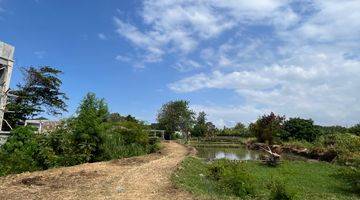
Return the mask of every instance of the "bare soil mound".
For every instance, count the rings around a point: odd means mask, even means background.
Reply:
[[[59,199],[192,199],[191,195],[174,187],[170,180],[171,174],[186,155],[189,154],[189,150],[184,146],[174,142],[163,142],[164,148],[161,152],[143,156],[116,160],[106,162],[90,163],[69,167],[65,167],[36,172],[5,176],[0,178],[0,199],[50,199],[54,200]]]

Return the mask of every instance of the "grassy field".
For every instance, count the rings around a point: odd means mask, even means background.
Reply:
[[[215,147],[234,148],[238,148],[244,146],[244,143],[248,140],[247,138],[237,137],[216,137],[209,140],[204,140],[192,139],[189,143],[189,145],[196,147]]]
[[[281,165],[275,168],[265,166],[258,162],[254,161],[248,162],[238,162],[238,165],[243,165],[250,173],[254,180],[255,190],[255,196],[250,196],[245,199],[268,199],[270,194],[268,186],[272,181],[279,181],[285,184],[288,191],[293,194],[295,199],[304,200],[309,199],[313,200],[348,199],[360,199],[360,197],[355,194],[348,192],[345,187],[344,183],[332,176],[340,167],[340,166],[322,162],[286,161],[284,161]],[[224,194],[217,186],[215,181],[210,179],[207,177],[209,164],[200,159],[192,157],[188,157],[183,162],[178,171],[173,175],[172,180],[178,187],[183,188],[191,192],[200,198],[207,199],[239,199],[236,197],[228,194]]]

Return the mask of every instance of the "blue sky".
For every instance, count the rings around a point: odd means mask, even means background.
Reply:
[[[16,67],[13,74],[12,87],[21,80],[20,66],[32,66],[48,65],[57,67],[63,71],[63,88],[69,97],[69,112],[63,115],[68,116],[73,113],[84,95],[90,91],[107,100],[111,111],[123,114],[132,114],[146,121],[153,122],[157,111],[164,102],[176,99],[190,100],[192,109],[196,111],[203,110],[208,113],[208,118],[218,126],[233,125],[236,121],[249,122],[255,120],[258,116],[271,111],[291,117],[297,116],[314,119],[316,123],[350,125],[360,121],[360,48],[360,1],[350,0],[341,1],[331,0],[321,1],[301,0],[227,0],[217,1],[163,0],[125,1],[109,0],[105,1],[67,0],[0,0],[0,40],[16,46]]]

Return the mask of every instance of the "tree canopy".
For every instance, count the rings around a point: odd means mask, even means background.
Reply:
[[[206,135],[207,131],[206,117],[206,113],[204,112],[199,112],[198,117],[197,117],[195,125],[192,131],[192,136],[200,137],[204,137]]]
[[[80,155],[85,155],[85,157],[80,159],[82,159],[85,161],[94,161],[99,154],[100,156],[100,144],[102,143],[100,135],[103,130],[102,123],[105,122],[108,115],[108,108],[106,103],[104,99],[98,99],[94,93],[88,93],[84,98],[81,103],[77,111],[77,117],[74,119],[72,124],[74,133],[75,144],[80,147],[78,150]]]
[[[52,115],[60,115],[62,112],[67,111],[67,106],[65,102],[68,99],[65,93],[61,91],[62,80],[59,77],[62,72],[63,71],[47,66],[37,68],[33,67],[21,68],[24,76],[24,82],[17,85],[17,89],[11,92],[18,97],[13,98],[9,98],[9,103],[7,106],[7,110],[15,112],[11,113],[5,113],[5,119],[7,119],[12,126],[16,125],[20,121],[22,121],[30,117],[34,117],[39,115],[45,113]]]
[[[280,116],[276,115],[272,112],[268,115],[264,115],[258,119],[255,123],[250,124],[250,132],[255,135],[259,143],[260,142],[268,142],[269,144],[273,144],[274,138],[279,136],[283,130],[284,129],[282,129],[285,118],[284,116]]]
[[[287,140],[291,139],[305,140],[309,142],[310,142],[314,141],[319,134],[320,133],[319,129],[314,126],[313,120],[309,119],[293,118],[288,119],[290,120],[285,121],[284,126],[284,131],[281,136],[282,139]]]
[[[192,127],[194,123],[194,118],[195,114],[189,107],[189,102],[187,101],[182,100],[179,100],[175,101],[171,101],[163,105],[160,110],[157,117],[157,120],[159,124],[159,127],[166,130],[167,134],[170,134],[176,131],[181,131],[186,134],[185,135],[187,139],[188,137],[188,132]]]

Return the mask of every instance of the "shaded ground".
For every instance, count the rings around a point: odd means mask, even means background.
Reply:
[[[0,199],[104,199],[192,199],[190,194],[177,189],[172,185],[170,180],[171,174],[190,151],[185,147],[174,142],[163,142],[164,149],[159,153],[143,156],[106,162],[90,163],[69,167],[58,168],[49,170],[8,176],[0,178]]]

